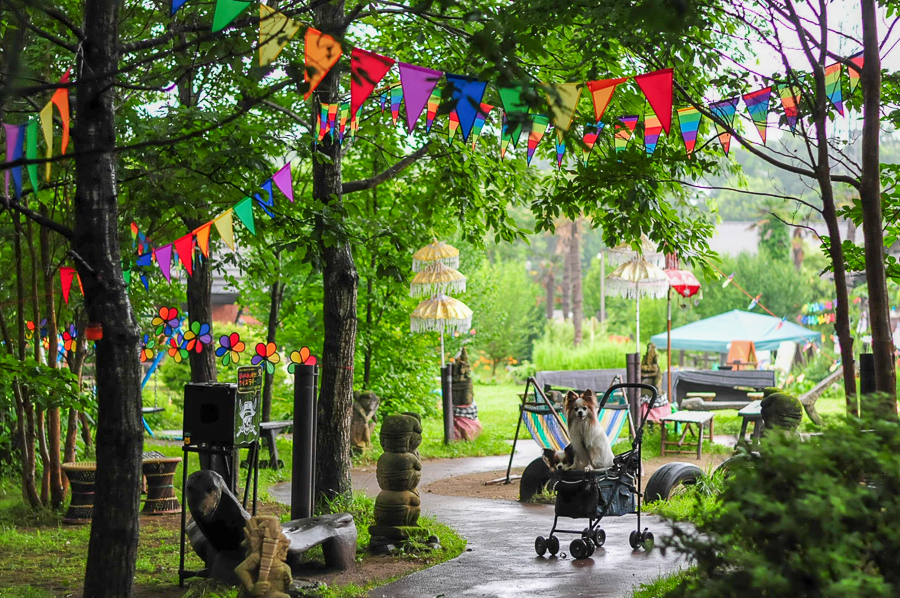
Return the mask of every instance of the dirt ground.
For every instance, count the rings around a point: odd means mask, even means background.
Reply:
[[[424,487],[421,491],[442,495],[507,500],[519,500],[519,480],[514,478],[509,485],[503,483],[486,485],[486,482],[506,477],[506,469],[495,471],[450,477],[436,481]],[[714,467],[726,459],[729,455],[713,454],[706,454],[700,460],[682,455],[649,458],[644,460],[644,472],[643,483],[645,484],[656,470],[666,463],[680,461],[695,464],[705,471],[712,465]],[[512,473],[520,476],[524,468],[514,468]]]

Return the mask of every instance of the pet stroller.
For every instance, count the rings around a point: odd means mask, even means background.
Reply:
[[[580,535],[569,544],[569,552],[575,560],[589,557],[606,541],[606,532],[599,526],[603,517],[637,513],[637,527],[630,535],[629,542],[632,548],[649,550],[653,547],[654,535],[646,528],[641,531],[641,454],[643,430],[649,413],[649,406],[655,403],[658,392],[652,385],[633,383],[614,384],[607,390],[599,404],[599,409],[603,408],[612,393],[621,388],[632,388],[648,390],[652,393],[649,403],[640,407],[641,415],[637,423],[631,449],[615,456],[613,465],[609,469],[592,471],[556,470],[552,472],[551,485],[557,492],[553,525],[548,537],[538,536],[535,540],[535,550],[540,557],[545,554],[556,555],[561,545],[557,534],[563,533]],[[562,529],[558,527],[560,517],[575,519],[588,519],[588,526],[581,530]]]

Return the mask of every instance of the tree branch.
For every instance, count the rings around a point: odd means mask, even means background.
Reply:
[[[42,215],[21,204],[17,201],[15,201],[8,197],[3,198],[6,209],[12,209],[22,214],[36,223],[60,234],[70,241],[74,240],[74,231],[64,225]]]
[[[406,168],[418,160],[425,155],[429,146],[430,142],[426,142],[423,146],[411,154],[405,157],[377,175],[369,178],[346,182],[342,186],[342,194],[347,194],[363,190],[371,189],[395,177]]]

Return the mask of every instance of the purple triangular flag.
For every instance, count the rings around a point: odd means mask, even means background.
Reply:
[[[421,114],[425,108],[432,93],[443,73],[432,69],[401,62],[398,64],[402,90],[406,104],[406,113],[408,128],[408,133],[412,133]]]
[[[23,153],[24,125],[12,125],[4,123],[3,126],[5,130],[6,140],[6,161],[11,162],[20,159]],[[17,196],[21,196],[22,188],[22,167],[18,166],[11,169],[14,181]],[[9,196],[9,184],[10,170],[6,170],[5,175],[5,190],[6,196]]]
[[[272,179],[275,183],[280,191],[292,202],[294,202],[294,197],[292,185],[292,177],[290,167],[290,163],[288,163],[273,175]]]
[[[173,253],[173,244],[169,244],[153,250],[159,267],[167,281],[170,282],[171,270],[171,265]]]

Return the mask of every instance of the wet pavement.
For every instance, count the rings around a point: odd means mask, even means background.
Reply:
[[[372,598],[494,597],[499,598],[562,598],[588,596],[602,598],[627,598],[638,584],[649,582],[682,566],[672,553],[664,557],[658,548],[649,552],[633,551],[628,543],[629,533],[636,528],[636,515],[605,518],[602,525],[607,535],[606,543],[589,558],[577,561],[569,557],[538,557],[534,550],[535,536],[547,536],[553,522],[553,506],[523,504],[513,501],[464,498],[421,493],[423,512],[436,517],[460,533],[468,542],[466,551],[451,561],[420,571],[369,592]],[[495,457],[431,460],[424,462],[421,488],[436,479],[507,468],[508,457]],[[373,467],[353,471],[353,489],[365,491],[374,496],[378,491]],[[534,443],[523,443],[522,450],[516,454],[513,467],[523,467],[540,454]],[[642,527],[648,527],[659,538],[667,532],[667,527],[658,518],[642,516]],[[290,483],[274,486],[270,492],[276,499],[289,502]],[[560,524],[568,529],[581,529],[587,521],[567,519]],[[576,535],[562,534],[560,553],[569,554],[568,544]]]

